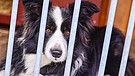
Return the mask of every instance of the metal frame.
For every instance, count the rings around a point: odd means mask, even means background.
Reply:
[[[108,50],[110,42],[110,41],[112,30],[115,14],[116,9],[117,5],[117,0],[111,0],[111,4],[110,9],[108,20],[106,31],[103,47],[102,52],[101,61],[99,69],[98,76],[103,76],[104,74],[105,67],[107,58]],[[73,16],[71,28],[71,33],[69,43],[68,51],[68,55],[66,63],[65,71],[64,76],[70,76],[70,71],[72,58],[74,46],[75,41],[75,37],[77,28],[77,26],[79,15],[81,0],[75,0],[75,3]],[[15,28],[17,15],[18,7],[18,0],[13,0],[13,2],[11,18],[9,37],[7,50],[6,65],[5,72],[5,76],[10,76],[11,63],[12,55],[13,46],[14,42]],[[129,21],[125,43],[123,53],[121,64],[120,70],[119,72],[119,76],[124,76],[127,62],[130,47],[133,31],[135,20],[135,0],[132,0],[132,6]],[[48,10],[49,0],[44,0],[43,3],[43,9],[41,18],[41,22],[39,36],[37,51],[37,54],[35,67],[34,76],[38,76],[39,75],[40,67],[40,62],[43,46],[45,31],[46,26],[46,22]]]
[[[128,26],[126,36],[124,47],[123,52],[121,63],[120,68],[119,75],[117,76],[124,76],[125,74],[126,67],[129,53],[131,43],[133,32],[135,21],[135,0],[132,0],[132,5],[130,15]]]
[[[13,50],[12,52],[13,48],[14,41],[15,29],[17,16],[18,6],[19,0],[13,0],[12,10],[11,17],[10,27],[9,36],[8,42],[7,53],[6,61],[5,72],[5,76],[10,76],[11,63],[12,55]]]
[[[104,76],[105,67],[107,59],[108,51],[111,37],[112,31],[114,20],[116,10],[117,4],[118,1],[116,0],[111,0],[111,2],[109,14],[107,25],[105,35],[103,46],[101,58],[99,69],[98,76]]]
[[[77,28],[78,21],[80,8],[81,2],[81,0],[75,0],[75,3],[73,15],[71,27],[71,32],[69,41],[68,50],[68,54],[66,62],[66,66],[64,76],[70,76],[70,72],[72,59],[74,47],[75,39]]]
[[[43,45],[45,33],[46,24],[47,20],[48,10],[49,4],[49,0],[44,0],[43,3],[43,10],[42,8],[43,11],[42,12],[41,21],[39,35],[38,43],[37,50],[37,54],[35,67],[34,76],[38,76],[39,75],[40,67],[41,54],[42,54]]]

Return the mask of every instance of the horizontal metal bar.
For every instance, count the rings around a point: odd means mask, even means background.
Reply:
[[[77,27],[79,15],[80,8],[81,2],[81,0],[75,0],[75,4],[74,9],[72,22],[71,27],[71,32],[69,41],[68,50],[68,56],[67,57],[65,71],[64,76],[70,76],[70,72],[72,59],[74,47],[75,40]]]
[[[43,46],[44,41],[45,31],[47,19],[48,8],[49,4],[49,0],[44,0],[43,2],[43,6],[41,20],[40,29],[39,33],[39,37],[38,42],[37,51],[36,62],[35,67],[34,76],[39,76],[40,67],[40,63],[41,57]]]
[[[8,43],[7,52],[6,61],[5,72],[5,76],[10,76],[11,63],[13,50],[14,38],[15,32],[16,20],[17,16],[18,6],[19,1],[17,0],[13,0],[12,8],[11,19],[10,25],[9,36]]]
[[[135,18],[135,0],[131,0],[133,1],[132,4],[130,15],[128,26],[126,35],[124,47],[122,57],[120,68],[119,75],[117,76],[125,76],[125,72],[128,58],[130,47],[133,33],[134,26]]]
[[[111,2],[109,14],[107,25],[105,35],[105,39],[104,40],[102,52],[100,64],[99,69],[98,76],[104,76],[105,67],[108,53],[109,46],[111,37],[112,30],[114,21],[115,13],[117,5],[117,0],[111,0]]]

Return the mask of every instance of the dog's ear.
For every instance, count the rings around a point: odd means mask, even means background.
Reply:
[[[90,2],[86,1],[82,1],[81,6],[80,15],[92,16],[93,14],[99,12],[99,8],[94,4]]]
[[[42,2],[41,4],[42,0],[22,0],[23,5],[25,9],[25,11],[28,11],[34,13],[38,15],[40,14],[41,10]]]
[[[42,10],[43,0],[22,0],[23,5],[25,9],[25,10],[30,11],[33,13],[36,13],[37,15],[41,15],[40,14]],[[49,8],[51,6],[51,2],[49,2]]]
[[[95,13],[99,12],[99,8],[94,4],[88,1],[82,1],[81,3],[80,16],[89,16],[89,17],[93,15]],[[74,6],[74,4],[75,3],[69,5],[69,7],[70,11],[73,12]]]

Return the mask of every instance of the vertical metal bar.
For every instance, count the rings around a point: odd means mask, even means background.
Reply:
[[[124,48],[123,51],[121,63],[120,67],[119,76],[125,76],[126,65],[127,63],[129,52],[132,38],[133,31],[134,27],[135,17],[135,0],[132,0],[132,5],[130,15],[129,21],[128,25],[127,32],[125,40]]]
[[[104,40],[102,52],[100,64],[99,69],[98,76],[104,76],[105,67],[108,53],[109,46],[110,42],[111,36],[113,25],[115,14],[116,9],[117,5],[117,0],[111,0],[111,2],[109,14],[107,25],[105,35],[105,39]]]
[[[81,0],[75,0],[75,4],[74,9],[72,22],[71,27],[71,32],[69,41],[68,50],[68,55],[67,58],[66,63],[65,67],[66,65],[65,69],[64,76],[70,76],[70,70],[71,66],[72,58],[74,47],[75,40],[77,27],[79,15],[80,8],[81,2]]]
[[[43,46],[44,41],[45,31],[47,19],[48,8],[49,4],[49,0],[43,0],[43,6],[41,20],[40,29],[39,33],[39,37],[38,42],[37,51],[36,62],[35,67],[34,76],[39,76],[40,67],[40,63],[41,57]]]
[[[5,72],[5,76],[10,76],[11,63],[12,57],[13,48],[14,40],[15,31],[16,21],[17,16],[18,6],[19,1],[17,0],[13,0],[12,8],[11,19],[10,25],[9,36],[8,43],[7,52],[6,61]]]

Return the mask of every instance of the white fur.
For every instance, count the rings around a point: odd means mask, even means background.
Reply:
[[[63,21],[62,14],[62,13],[59,7],[54,7],[50,14],[51,14],[52,17],[57,27],[54,33],[50,38],[47,43],[45,47],[45,54],[47,57],[48,58],[54,62],[61,62],[65,60],[67,55],[67,43],[63,36],[61,29],[61,25]],[[51,55],[50,50],[52,49],[58,49],[62,50],[62,56],[59,58],[55,58]]]
[[[25,28],[24,27],[23,34],[19,39],[18,37],[17,42],[21,42],[20,45],[22,45],[25,41],[26,34],[28,30],[29,29]]]
[[[63,37],[61,31],[57,29],[56,31],[48,41],[46,45],[45,52],[46,56],[51,60],[55,62],[64,61],[66,59],[67,53],[67,43],[65,39]],[[50,50],[52,49],[56,49],[54,48],[58,48],[62,50],[62,55],[59,59],[58,57],[56,61],[55,58],[51,55]]]
[[[1,71],[0,72],[0,76],[4,76],[4,70],[3,70]]]
[[[51,13],[52,16],[54,20],[56,25],[57,25],[58,28],[60,28],[63,21],[61,9],[60,11],[60,7],[54,7],[52,12]]]
[[[77,58],[77,60],[75,60],[74,65],[75,63],[75,67],[72,67],[71,76],[77,75],[76,74],[77,70],[82,66],[83,62],[84,61],[80,58]]]
[[[19,74],[19,76],[34,76],[34,74],[28,74],[23,73]],[[40,74],[39,74],[39,76],[44,76]]]
[[[21,73],[17,76],[34,76],[34,74],[30,73],[32,74]],[[5,70],[1,71],[0,72],[0,76],[4,76],[4,72]],[[13,74],[15,73],[13,72],[11,72],[11,76],[14,76]],[[39,74],[39,76],[44,76],[40,74]]]
[[[110,75],[103,75],[106,76],[112,76]],[[96,76],[98,76],[97,74]]]
[[[21,75],[19,76],[33,76],[35,64],[36,58],[36,54],[27,54],[24,56],[25,60],[25,68],[27,68],[25,75],[24,73],[19,74]],[[46,65],[51,63],[51,61],[47,59],[45,55],[43,53],[41,57],[41,62],[40,67],[42,67]]]
[[[105,74],[107,75],[103,75],[106,76],[112,76],[108,74]],[[98,72],[97,71],[96,76],[98,76]]]
[[[5,72],[5,70],[1,70],[3,71],[0,71],[0,76],[4,76]],[[14,69],[13,69],[10,74],[10,76],[14,76]]]
[[[77,72],[77,71],[82,65],[84,60],[85,62],[86,59],[84,55],[84,53],[80,53],[81,57],[78,57],[75,61],[74,63],[75,67],[72,67],[71,76],[75,76]]]

